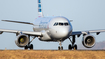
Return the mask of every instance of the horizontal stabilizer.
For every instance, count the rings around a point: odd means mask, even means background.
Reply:
[[[35,25],[33,23],[25,22],[17,21],[7,20],[3,20],[2,21],[10,22],[19,23],[26,24]]]

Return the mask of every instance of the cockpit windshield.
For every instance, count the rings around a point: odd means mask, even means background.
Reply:
[[[54,26],[59,26],[57,25],[62,26],[68,26],[70,24],[66,22],[64,23],[60,22],[56,22],[55,24],[54,22]]]
[[[59,25],[63,26],[63,23],[59,23]]]
[[[68,23],[64,23],[65,26],[70,25]]]

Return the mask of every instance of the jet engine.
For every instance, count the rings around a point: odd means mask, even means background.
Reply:
[[[18,34],[16,41],[15,42],[18,47],[25,47],[29,42],[30,41],[27,35],[21,34],[19,36]]]
[[[92,48],[95,44],[95,40],[94,36],[90,35],[86,35],[83,37],[82,44],[87,48]]]

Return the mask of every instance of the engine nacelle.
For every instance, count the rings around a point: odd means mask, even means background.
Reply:
[[[86,35],[83,37],[82,44],[87,48],[92,48],[95,44],[95,40],[94,36],[90,35]]]
[[[29,39],[27,35],[21,34],[19,36],[18,34],[16,41],[15,42],[18,47],[24,47],[29,43]]]

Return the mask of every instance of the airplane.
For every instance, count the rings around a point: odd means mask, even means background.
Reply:
[[[77,48],[77,44],[75,44],[76,38],[76,36],[79,37],[82,35],[83,35],[82,43],[84,47],[89,48],[91,48],[95,46],[95,38],[92,34],[91,36],[91,33],[96,33],[98,36],[101,32],[105,32],[105,30],[98,30],[82,31],[73,31],[73,28],[71,23],[72,21],[63,16],[56,16],[48,17],[44,17],[41,6],[41,0],[38,0],[38,18],[34,20],[34,22],[33,23],[29,22],[16,21],[8,20],[3,20],[1,21],[11,22],[24,24],[28,24],[33,26],[33,31],[24,31],[12,30],[4,29],[0,29],[0,34],[5,33],[3,32],[11,33],[15,33],[17,37],[15,41],[15,42],[17,46],[25,49],[26,50],[28,49],[33,50],[33,44],[30,43],[37,37],[40,41],[51,42],[59,42],[58,50],[63,50],[62,42],[66,40],[67,39],[69,39],[71,43],[71,44],[68,45],[68,50],[77,50],[78,46]],[[30,37],[32,37],[31,41],[30,38]]]

